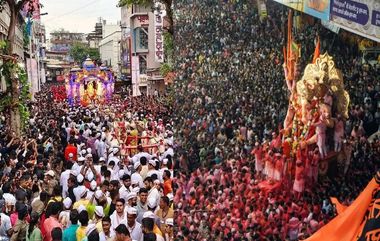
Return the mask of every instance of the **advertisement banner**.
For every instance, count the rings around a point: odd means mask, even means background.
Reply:
[[[133,96],[140,96],[141,94],[139,90],[139,81],[140,69],[139,60],[139,56],[132,56],[131,60],[132,70],[132,90]]]
[[[330,0],[305,0],[304,3],[304,12],[310,15],[325,21],[329,20],[330,10]]]
[[[164,20],[161,12],[159,12],[155,13],[154,27],[155,31],[154,33],[155,35],[155,61],[160,63],[164,62],[164,52],[163,33],[163,20]]]
[[[40,18],[40,5],[39,0],[34,0],[30,1],[27,1],[24,6],[22,10],[21,9],[21,13],[23,17],[27,17],[29,13],[32,14],[28,16],[31,16],[33,20],[34,19],[39,20]]]
[[[129,32],[127,33],[123,33],[123,35],[121,41],[121,57],[122,65],[121,67],[122,73],[128,76],[131,76],[131,51],[130,53],[131,48],[131,44]]]
[[[304,10],[304,4],[305,0],[273,0],[275,1],[282,4],[292,8],[298,11],[299,11],[303,12]]]
[[[320,19],[323,20],[329,20],[330,8],[330,0],[273,0],[275,1],[299,11],[303,12]]]
[[[332,22],[340,27],[357,34],[371,39],[375,41],[380,42],[380,5],[377,0],[362,0],[358,1],[350,0],[331,0],[331,5],[330,18]]]

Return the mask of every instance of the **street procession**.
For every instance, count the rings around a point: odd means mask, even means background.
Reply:
[[[112,0],[0,0],[0,24],[3,28],[0,46],[0,241],[290,241],[349,241],[380,240],[380,209],[377,205],[380,195],[380,23],[380,4],[374,0],[299,0],[295,1],[279,0],[160,0],[156,1]]]

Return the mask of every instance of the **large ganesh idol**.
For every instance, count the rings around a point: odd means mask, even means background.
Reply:
[[[66,84],[66,89],[68,100],[70,105],[81,105],[85,106],[89,104],[99,104],[104,103],[111,100],[113,94],[114,88],[114,81],[113,72],[106,67],[102,66],[96,66],[94,62],[88,57],[82,64],[83,68],[78,68],[78,67],[71,69],[70,73],[67,77]]]
[[[341,142],[343,135],[343,120],[348,118],[349,95],[344,89],[343,78],[341,72],[336,68],[332,57],[326,53],[317,58],[314,64],[308,64],[301,79],[297,81],[291,91],[290,102],[287,115],[284,124],[284,129],[298,141],[302,149],[305,149],[308,145],[317,144],[321,158],[325,158],[327,154],[326,141],[326,132],[327,128],[334,128],[334,140],[337,139],[336,142]],[[335,148],[336,152],[341,148]]]

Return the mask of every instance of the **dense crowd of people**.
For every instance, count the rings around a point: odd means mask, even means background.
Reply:
[[[46,86],[29,105],[31,117],[23,137],[17,137],[9,129],[4,115],[1,121],[0,155],[1,184],[0,207],[1,216],[0,227],[0,240],[21,241],[85,241],[102,241],[149,240],[166,241],[173,240],[173,228],[174,222],[172,176],[173,178],[173,132],[170,118],[170,107],[165,104],[164,98],[132,97],[122,94],[114,97],[113,101],[104,105],[83,107],[79,106],[69,106],[66,101],[54,101],[54,88]]]
[[[272,189],[270,185],[263,185],[274,168],[268,168],[267,163],[258,163],[258,149],[263,146],[276,145],[288,106],[289,95],[284,78],[282,48],[286,41],[287,8],[271,1],[267,2],[268,17],[261,20],[257,8],[247,1],[228,1],[208,0],[204,1],[177,1],[175,5],[176,13],[175,38],[177,79],[175,83],[176,95],[175,112],[177,150],[179,167],[174,179],[176,212],[176,231],[178,240],[301,240],[311,235],[337,214],[329,197],[335,197],[346,206],[354,200],[379,167],[380,142],[378,137],[367,139],[380,128],[380,91],[379,70],[363,64],[356,47],[337,35],[325,29],[318,23],[307,23],[295,33],[295,40],[301,44],[301,70],[311,61],[318,34],[321,40],[321,52],[328,51],[333,58],[338,69],[342,69],[346,89],[351,97],[349,117],[346,121],[342,149],[330,163],[324,162],[316,166],[316,176],[309,170],[306,175],[312,177],[302,184],[293,185],[294,177],[297,181],[297,174],[291,173],[292,178],[283,179],[280,186]],[[312,179],[316,182],[311,186]],[[299,187],[301,192],[296,195]]]
[[[23,135],[19,137],[10,131],[6,114],[0,113],[0,241],[60,241],[100,241],[245,240],[301,240],[310,236],[338,214],[329,197],[335,197],[344,205],[350,205],[380,166],[380,138],[372,134],[380,130],[380,71],[367,64],[363,64],[355,47],[340,35],[328,31],[315,21],[306,23],[295,31],[295,38],[301,45],[301,70],[311,61],[317,35],[321,36],[321,51],[327,50],[343,73],[345,86],[350,95],[349,119],[345,120],[342,148],[329,144],[329,152],[337,151],[329,161],[320,162],[311,160],[305,168],[298,162],[285,168],[281,159],[285,153],[282,124],[286,116],[290,94],[285,82],[282,51],[286,34],[287,9],[279,4],[267,1],[268,17],[261,18],[253,2],[242,0],[208,0],[200,1],[182,0],[174,3],[175,27],[175,64],[177,79],[174,83],[174,96],[150,96],[132,97],[125,93],[115,94],[112,101],[103,105],[70,106],[61,91],[62,87],[46,86],[29,105],[30,119]],[[318,161],[320,153],[318,148],[310,150],[310,155]],[[168,105],[168,99],[174,100],[173,106]]]

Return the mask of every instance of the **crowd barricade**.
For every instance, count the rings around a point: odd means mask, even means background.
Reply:
[[[143,151],[152,154],[158,153],[160,145],[159,141],[155,141],[156,137],[152,136],[132,136],[128,135],[128,136],[120,138],[120,140],[118,137],[119,142],[121,145],[121,154],[127,156],[132,156],[138,153],[138,148],[142,148]]]

